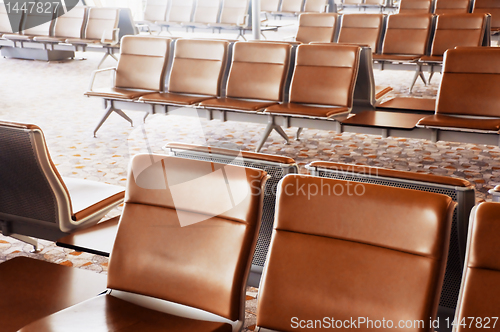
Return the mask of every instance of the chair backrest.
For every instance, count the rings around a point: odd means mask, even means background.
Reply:
[[[473,13],[487,13],[491,14],[491,26],[492,30],[500,30],[500,2],[495,0],[474,0]]]
[[[384,19],[384,14],[344,14],[342,18],[342,22],[340,30],[338,42],[341,43],[357,44],[362,45],[368,45],[374,54],[378,51],[378,46],[380,42],[382,27]]]
[[[164,88],[164,81],[171,39],[160,37],[124,36],[121,43],[120,56],[117,66],[116,75],[115,86],[120,88],[141,89],[145,90],[162,91]]]
[[[250,4],[249,0],[224,0],[222,5],[220,19],[220,23],[226,24],[243,25],[247,25],[248,23],[247,17]]]
[[[42,13],[38,13],[35,6],[35,9],[32,11],[28,11],[24,16],[22,26],[23,28],[22,35],[39,36],[51,36],[54,19],[54,12],[50,9],[48,13],[44,11]],[[28,8],[30,7],[28,4]]]
[[[432,7],[432,0],[401,0],[400,3],[399,9],[399,13],[422,13],[420,14],[427,13],[431,13],[433,8]]]
[[[146,7],[144,13],[144,20],[152,22],[161,21],[165,21],[166,19],[167,12],[168,8],[168,1],[166,0],[147,0],[146,5]]]
[[[426,326],[413,327],[413,331],[430,331],[429,317],[435,317],[437,311],[439,294],[443,278],[454,203],[445,195],[367,184],[354,184],[350,182],[306,176],[288,175],[281,182],[278,190],[277,211],[270,251],[259,290],[257,314],[257,326],[281,331],[294,331],[298,321],[321,320],[325,317],[332,317],[337,321],[350,321],[355,317],[363,317],[372,321],[371,326],[366,320],[361,329],[366,331],[377,330],[374,321],[392,320],[396,326],[402,317]],[[349,184],[352,190],[348,193]]]
[[[260,170],[160,155],[136,155],[131,162],[126,192],[125,205],[110,258],[108,274],[108,288],[115,289],[153,297],[208,311],[233,321],[244,318],[245,287],[258,231],[266,173]]]
[[[198,0],[195,8],[195,12],[193,21],[197,23],[216,23],[218,19],[220,7],[220,0]]]
[[[471,218],[466,260],[460,296],[456,312],[456,323],[454,331],[459,332],[463,331],[480,330],[484,328],[491,328],[498,323],[494,317],[498,317],[500,306],[498,300],[500,293],[500,263],[498,258],[500,251],[500,203],[485,202],[477,206]],[[477,329],[469,328],[471,321],[470,317],[474,317],[472,323]]]
[[[227,83],[226,93],[228,97],[282,101],[283,99],[284,85],[289,66],[291,48],[291,44],[281,43],[239,42],[235,42],[233,50],[233,57]]]
[[[328,3],[324,0],[305,0],[304,11],[305,12],[321,13],[325,12],[327,4]]]
[[[435,55],[439,56],[443,55],[446,50],[455,48],[456,47],[478,47],[482,45],[486,28],[488,16],[487,14],[444,14],[437,17],[437,23],[431,50],[431,55]]]
[[[444,14],[461,14],[469,13],[470,7],[470,0],[436,0],[435,14],[439,15]]]
[[[360,47],[334,44],[330,45],[318,44],[320,45],[299,45],[297,49],[296,61],[290,89],[290,102],[312,104],[339,106],[351,108],[353,105],[353,96],[359,65]]]
[[[114,34],[113,30],[117,29],[118,25],[119,17],[119,9],[109,8],[91,7],[88,13],[88,17],[86,25],[84,39],[101,40],[104,36],[104,40],[108,40],[110,41],[114,39]]]
[[[443,114],[454,114],[463,115],[500,117],[500,110],[498,106],[500,103],[500,49],[493,47],[477,47],[473,48],[460,48],[449,50],[445,52],[443,73],[441,84],[438,93],[436,105],[436,113]]]
[[[425,55],[428,47],[433,16],[432,14],[397,14],[393,15],[389,15],[388,20],[387,27],[382,48],[382,54],[388,54],[415,55]]]
[[[20,124],[0,121],[0,151],[2,151],[2,158],[0,158],[0,181],[2,185],[0,192],[0,218],[3,232],[8,232],[52,240],[55,240],[63,235],[60,229],[61,225],[71,220],[72,210],[69,193],[62,179],[52,161],[48,152],[42,130],[37,126],[29,124]]]
[[[184,39],[178,39],[176,42],[175,52],[172,67],[170,74],[168,89],[171,92],[206,95],[219,96],[220,94],[221,81],[226,63],[226,57],[228,45],[228,41]]]
[[[4,3],[0,3],[0,34],[6,33],[9,34],[15,32],[19,32],[20,30],[20,26],[22,14],[22,12],[20,12],[17,16],[16,13],[11,11],[11,13],[7,15],[7,8],[6,8]],[[16,17],[15,21],[17,21],[17,26],[18,24],[16,31],[13,31],[11,23],[12,22],[8,19],[13,16]],[[15,24],[14,21],[13,24]]]
[[[338,15],[335,13],[303,13],[299,15],[299,24],[296,36],[296,41],[304,43],[317,42],[332,42],[334,38],[337,22]]]
[[[260,7],[262,12],[277,12],[279,9],[280,0],[260,0]]]
[[[72,9],[68,12],[59,16],[55,22],[54,31],[54,37],[75,38],[82,38],[84,30],[86,17],[87,13],[88,7],[81,6],[77,6]],[[64,9],[58,9],[61,11]]]
[[[171,22],[190,22],[192,14],[194,7],[194,0],[171,0],[170,5],[168,12],[168,16],[166,21]]]
[[[282,12],[297,13],[302,11],[303,0],[282,0],[281,5],[280,11]]]

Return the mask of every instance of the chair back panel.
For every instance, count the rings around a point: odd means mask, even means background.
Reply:
[[[144,14],[144,20],[150,21],[152,22],[161,21],[165,21],[166,19],[167,12],[168,8],[168,1],[166,0],[147,0],[146,6]]]
[[[129,173],[125,204],[110,260],[107,287],[150,296],[202,309],[233,320],[241,319],[245,285],[255,244],[259,221],[266,173],[260,170],[159,155],[137,155],[132,161]]]
[[[399,9],[399,13],[410,13],[414,14],[421,13],[419,14],[431,13],[432,9],[432,0],[401,0]]]
[[[302,8],[303,0],[282,0],[281,11],[284,12],[288,12],[297,13],[302,11]]]
[[[259,291],[257,326],[282,331],[292,331],[290,325],[292,317],[298,317],[302,320],[314,320],[332,316],[337,320],[349,320],[353,317],[366,317],[373,321],[384,318],[396,322],[402,318],[425,321],[426,327],[414,328],[415,331],[429,331],[428,318],[436,316],[439,294],[443,278],[454,203],[445,195],[367,184],[357,184],[363,187],[362,195],[347,195],[347,187],[351,182],[313,177],[289,175],[280,183],[277,201],[277,212],[270,252]],[[310,195],[313,188],[319,189],[315,195]],[[310,188],[300,192],[301,187]],[[372,330],[368,327],[362,330]]]
[[[473,13],[487,13],[491,14],[491,28],[494,30],[500,30],[500,2],[495,0],[475,0],[474,3]]]
[[[233,55],[233,59],[227,85],[227,97],[270,100],[275,101],[282,101],[284,84],[289,64],[291,45],[284,43],[238,42],[234,44]]]
[[[91,7],[89,10],[87,23],[85,31],[85,38],[87,39],[100,40],[104,37],[105,40],[113,40],[113,29],[116,29],[118,26],[119,14],[119,9],[109,8],[103,8]]]
[[[55,22],[54,33],[54,37],[75,38],[82,38],[86,16],[88,8],[86,7],[75,7],[65,14],[59,16]]]
[[[220,0],[198,0],[195,9],[194,22],[199,23],[216,23],[218,19],[219,10],[220,6]]]
[[[459,48],[446,51],[444,59],[444,65],[442,81],[439,89],[436,107],[436,113],[443,114],[454,114],[463,115],[500,117],[500,111],[498,106],[500,103],[500,49],[493,47],[482,47],[478,48]]]
[[[169,10],[167,22],[190,22],[192,13],[193,12],[194,2],[193,0],[171,0],[171,5]]]
[[[169,80],[169,91],[172,92],[196,94],[218,96],[220,93],[221,80],[226,61],[228,42],[225,41],[180,39],[176,41],[176,48],[171,72]]]
[[[346,43],[364,45],[369,45],[374,54],[377,50],[377,45],[379,45],[384,14],[344,14],[342,20],[342,24],[339,35],[338,43]]]
[[[387,29],[384,40],[382,51],[383,54],[417,55],[425,55],[426,53],[430,32],[433,14],[396,14],[389,16]]]
[[[1,4],[0,5],[0,34],[5,33],[9,34],[13,33],[12,28],[12,26],[9,19],[9,15],[7,14],[7,10],[4,3],[3,3]],[[21,15],[17,15],[17,22],[19,22],[20,24],[21,19]],[[13,16],[13,13],[9,14]]]
[[[28,12],[24,16],[23,26],[23,30],[22,35],[44,36],[50,36],[53,22],[54,13],[51,10],[50,13],[44,13],[46,12],[38,13],[35,8],[32,12]]]
[[[245,19],[245,15],[247,15],[249,7],[249,0],[223,0],[223,6],[221,12],[220,23],[226,24],[230,24],[239,25],[243,24]]]
[[[305,0],[304,11],[304,12],[308,12],[321,13],[325,12],[326,7],[327,3],[325,0]]]
[[[335,13],[304,13],[299,15],[299,25],[296,36],[296,41],[304,43],[317,42],[325,42],[327,43],[332,42],[335,34],[337,18],[339,16]]]
[[[444,14],[464,14],[469,12],[470,2],[470,0],[437,0],[436,5],[435,14],[439,15]]]
[[[261,11],[266,12],[277,12],[279,8],[280,0],[260,0],[260,5]]]
[[[163,90],[165,73],[168,58],[170,39],[161,37],[126,36],[122,38],[120,57],[117,67],[115,86],[120,88],[139,89],[159,91]]]
[[[290,102],[330,105],[339,106],[352,107],[353,103],[353,94],[359,65],[360,47],[356,46],[334,45],[302,45],[298,46],[296,63],[290,90]]]

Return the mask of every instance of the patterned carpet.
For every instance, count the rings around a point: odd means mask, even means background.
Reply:
[[[225,144],[247,150],[254,150],[264,128],[264,125],[201,120],[189,117],[153,115],[148,118],[145,126],[141,125],[143,114],[136,112],[127,112],[137,125],[132,129],[128,123],[114,113],[99,131],[97,139],[92,137],[92,130],[103,114],[102,101],[97,98],[84,98],[83,93],[88,87],[91,72],[95,69],[100,59],[100,54],[85,54],[87,61],[70,61],[62,63],[51,63],[0,58],[0,71],[3,83],[0,92],[0,119],[14,121],[35,123],[44,130],[50,153],[61,175],[125,185],[127,165],[134,154],[143,151],[162,153],[162,146],[171,141],[215,145]],[[374,136],[347,133],[343,134],[317,130],[304,130],[300,141],[291,141],[291,145],[284,145],[280,136],[273,133],[261,152],[293,157],[305,173],[304,165],[315,160],[327,160],[377,166],[417,172],[427,172],[467,179],[476,186],[478,199],[491,199],[486,192],[500,182],[500,148],[491,146],[442,142],[434,143],[424,140],[397,138],[384,139]],[[102,257],[61,248],[49,241],[42,241],[43,251],[37,254],[29,253],[31,247],[11,238],[0,236],[0,262],[16,256],[28,256],[60,264],[106,273],[108,260]],[[389,85],[395,88],[393,95],[408,94],[413,72],[375,71],[376,81],[379,86]],[[430,97],[436,96],[440,75],[435,75],[432,85],[426,87],[419,81],[412,95]],[[249,300],[247,304],[247,326],[255,323],[255,289],[249,289]],[[106,86],[110,79],[104,75],[96,83],[101,86]],[[295,128],[285,130],[293,138]],[[108,217],[120,214],[118,207]],[[107,59],[106,66],[114,65],[113,60]],[[147,142],[143,136],[143,131],[147,134]]]

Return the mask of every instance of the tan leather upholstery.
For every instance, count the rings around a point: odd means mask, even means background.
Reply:
[[[267,113],[292,115],[328,118],[340,114],[347,113],[351,110],[347,107],[325,107],[309,106],[300,104],[290,103],[286,103],[284,104],[274,105],[267,108],[266,111]]]
[[[444,14],[464,14],[469,12],[470,2],[470,0],[436,0],[436,3],[435,14],[439,15]]]
[[[303,0],[282,0],[281,5],[281,10],[279,11],[286,13],[298,13],[302,11],[302,8]]]
[[[342,18],[342,25],[340,31],[338,42],[352,44],[367,45],[371,48],[373,53],[378,52],[377,48],[380,41],[383,20],[384,14],[344,14]]]
[[[491,14],[491,30],[500,30],[500,2],[493,0],[475,0],[474,3],[473,13],[487,13]]]
[[[327,3],[325,0],[305,0],[304,11],[305,12],[310,12],[321,13],[325,12],[326,7]]]
[[[103,38],[106,41],[112,42],[114,38],[114,34],[113,30],[117,29],[118,25],[119,13],[119,9],[111,8],[105,8],[91,7],[88,13],[88,17],[85,30],[84,38],[99,41]]]
[[[120,88],[103,88],[95,90],[85,92],[85,96],[100,97],[110,99],[120,99],[127,100],[136,99],[150,92],[142,91],[132,90]]]
[[[437,17],[437,25],[431,51],[431,55],[438,56],[442,56],[446,50],[455,48],[456,47],[478,47],[482,45],[487,17],[487,14],[444,14]]]
[[[387,28],[382,49],[382,54],[387,55],[391,54],[398,55],[415,55],[420,56],[426,54],[426,50],[427,48],[433,14],[396,14],[389,16],[388,21]]]
[[[431,13],[432,9],[432,1],[430,0],[401,0],[399,9],[399,13],[410,13],[414,14],[419,13]]]
[[[456,324],[456,331],[483,331],[486,324],[486,317],[491,318],[488,325],[492,330],[494,321],[491,317],[498,317],[500,289],[498,286],[500,281],[500,264],[499,260],[500,248],[498,238],[500,235],[500,225],[499,221],[500,209],[500,203],[485,202],[480,204],[476,209],[473,220],[470,226],[464,274],[459,301],[456,312],[458,321],[457,323],[462,321],[466,327]],[[482,318],[482,324],[483,328],[476,327],[475,321],[469,326],[471,320],[467,317],[478,317]],[[497,325],[495,329],[499,329]]]
[[[193,10],[193,6],[194,2],[193,1],[179,0],[172,0],[168,13],[167,22],[173,22],[177,23],[186,22],[191,22],[191,15]]]
[[[217,23],[218,15],[219,14],[220,0],[198,0],[195,8],[194,21],[196,23],[208,24],[211,23]]]
[[[82,38],[85,24],[85,20],[87,12],[87,7],[75,7],[63,15],[59,16],[55,22],[54,29],[54,37],[63,40],[69,38]],[[34,37],[36,41],[43,41],[43,39],[38,39],[38,37]]]
[[[220,100],[209,100],[201,103],[200,105],[206,107],[243,110],[243,111],[260,109],[282,100],[283,96],[284,83],[286,76],[289,64],[291,45],[284,43],[237,42],[234,45],[232,62],[227,84],[226,92],[227,98]],[[240,99],[253,99],[251,100],[242,100]]]
[[[418,124],[422,126],[436,127],[451,128],[471,129],[483,131],[489,131],[500,132],[500,119],[475,119],[444,115],[440,114],[436,114],[431,116],[428,116],[420,120]]]
[[[261,0],[260,4],[260,8],[262,12],[267,12],[269,13],[278,11],[279,3],[280,5],[280,0]]]
[[[332,42],[335,34],[337,19],[338,15],[335,13],[304,13],[299,15],[299,24],[295,40],[303,43],[318,42]]]
[[[146,3],[146,7],[144,13],[144,20],[152,22],[163,21],[165,21],[168,7],[168,2],[163,0],[148,0]]]
[[[455,204],[448,196],[418,191],[368,184],[360,184],[364,189],[362,195],[348,194],[346,189],[350,182],[300,175],[288,175],[280,183],[272,242],[259,292],[257,315],[257,326],[279,331],[295,331],[291,325],[292,316],[304,320],[321,320],[325,317],[333,317],[337,320],[348,320],[359,317],[366,317],[372,320],[390,319],[396,322],[403,319],[426,321],[426,327],[414,331],[429,331],[429,317],[435,317],[446,263],[452,216]],[[363,332],[375,330],[362,327]],[[316,194],[311,194],[315,188],[319,189]]]
[[[221,11],[220,21],[219,23],[223,25],[231,25],[244,26],[248,24],[248,20],[246,20],[246,16],[248,11],[249,5],[249,0],[224,0],[223,5]]]
[[[21,34],[9,34],[3,35],[3,38],[15,40],[32,40],[34,36],[50,36],[53,20],[54,15],[52,11],[49,13],[39,13],[35,10],[24,15],[23,14],[22,29]],[[39,24],[44,21],[46,23]]]

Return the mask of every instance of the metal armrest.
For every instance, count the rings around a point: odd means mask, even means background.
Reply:
[[[247,25],[247,23],[249,15],[245,15],[243,16],[239,16],[237,22],[237,26],[246,27]]]
[[[112,30],[113,36],[113,38],[111,42],[107,42],[105,38],[106,30],[104,31],[103,32],[101,39],[101,43],[104,44],[111,46],[115,45],[119,43],[119,28],[116,28]]]
[[[110,71],[110,70],[114,71],[113,75],[113,79],[112,84],[114,87],[114,83],[116,78],[116,67],[111,67],[109,68],[99,69],[92,72],[91,80],[89,88],[89,91],[92,91],[95,79],[98,73],[101,73],[106,71]]]

